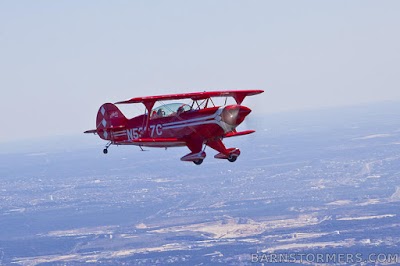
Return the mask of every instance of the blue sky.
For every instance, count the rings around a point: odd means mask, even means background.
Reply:
[[[284,111],[347,105],[389,100],[400,101],[400,15],[400,1],[227,1],[0,1],[0,86],[2,94],[0,140],[5,141],[63,134],[76,134],[94,127],[98,107],[105,102],[112,102],[137,96],[202,90],[233,89],[265,89],[265,94],[247,99],[244,103],[259,113],[272,113]]]

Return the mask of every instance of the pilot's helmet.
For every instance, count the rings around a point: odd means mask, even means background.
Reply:
[[[160,108],[157,112],[157,114],[160,118],[161,117],[164,115],[164,111],[161,109]]]

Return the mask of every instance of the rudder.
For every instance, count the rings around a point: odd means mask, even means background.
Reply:
[[[99,136],[103,139],[108,140],[112,140],[111,131],[114,130],[124,128],[126,124],[127,119],[122,113],[114,104],[110,103],[104,103],[99,109],[96,120],[96,129]]]

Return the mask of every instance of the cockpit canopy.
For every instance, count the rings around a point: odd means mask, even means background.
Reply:
[[[151,119],[170,116],[179,115],[184,112],[190,111],[191,110],[191,106],[187,104],[181,103],[169,103],[171,104],[166,104],[153,109],[152,108],[151,115]]]

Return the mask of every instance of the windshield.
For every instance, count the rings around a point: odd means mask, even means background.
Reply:
[[[151,119],[162,117],[177,115],[178,115],[184,112],[191,110],[191,108],[189,105],[182,103],[169,103],[171,104],[166,104],[153,109],[152,108],[151,115]]]

